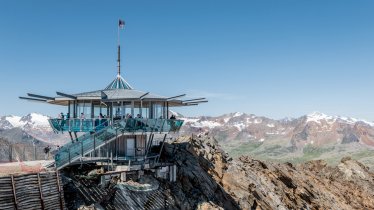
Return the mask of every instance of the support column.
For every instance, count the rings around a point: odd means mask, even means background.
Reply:
[[[131,114],[134,118],[137,116],[134,116],[134,108],[135,106],[134,101],[131,101]]]
[[[159,155],[158,155],[156,163],[158,163],[161,155],[165,140],[166,140],[167,134],[165,134],[163,139],[161,147],[159,153]]]
[[[126,182],[126,172],[122,172],[121,175],[121,180],[122,182]]]
[[[94,105],[91,99],[91,117],[93,120],[94,116]]]
[[[74,108],[73,113],[73,118],[77,118],[77,102],[78,101],[74,100],[73,105],[73,110]]]
[[[68,112],[70,116],[71,114],[70,105],[71,103],[72,102],[68,101]],[[69,118],[67,115],[66,118]]]
[[[142,111],[143,105],[143,100],[140,100],[140,108],[139,112],[142,117],[143,115]]]
[[[148,118],[151,119],[153,119],[153,102],[149,102],[149,114]]]

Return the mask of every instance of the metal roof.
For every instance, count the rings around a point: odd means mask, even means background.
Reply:
[[[125,81],[119,73],[116,78],[105,88],[105,90],[114,89],[129,89],[129,90],[133,89],[126,81],[126,79]]]
[[[86,98],[84,99],[93,98],[98,98],[107,100],[126,99],[138,99],[142,96],[145,95],[142,99],[158,99],[165,100],[168,98],[167,97],[154,94],[150,93],[146,95],[145,94],[147,93],[142,91],[131,89],[103,89],[105,90],[100,90],[94,91],[75,94],[72,95],[76,96],[78,100],[81,99]]]
[[[149,92],[145,92],[133,89],[119,74],[117,76],[105,89],[93,91],[74,94],[69,94],[61,92],[56,92],[58,96],[56,97],[50,97],[39,95],[29,93],[28,95],[34,98],[20,97],[21,99],[43,101],[51,104],[62,105],[66,106],[71,101],[77,101],[87,100],[107,102],[114,101],[121,101],[119,100],[128,101],[163,101],[168,102],[169,106],[183,106],[196,105],[201,102],[208,102],[206,101],[198,101],[197,99],[187,100],[185,101],[177,99],[185,96],[185,94],[180,95],[171,97],[167,97],[155,94]],[[198,98],[201,99],[206,99],[204,98]]]

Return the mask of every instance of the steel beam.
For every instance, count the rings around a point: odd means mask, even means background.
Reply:
[[[29,96],[35,98],[37,98],[49,100],[55,100],[55,98],[46,96],[40,95],[29,93],[26,94]]]
[[[170,97],[165,100],[169,101],[170,101],[170,100],[182,97],[186,96],[186,94],[181,94],[181,95]]]
[[[56,93],[57,95],[69,98],[76,100],[77,98],[77,97],[72,95],[60,92],[57,91]]]
[[[184,102],[189,102],[201,100],[205,100],[207,98],[197,98],[195,99],[184,100],[181,102],[186,103]]]
[[[47,102],[47,100],[41,99],[32,98],[26,97],[19,97],[19,99],[27,100],[34,101],[43,102]]]

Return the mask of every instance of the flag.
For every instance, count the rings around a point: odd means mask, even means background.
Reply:
[[[124,21],[120,19],[119,20],[119,28],[122,29],[123,29],[125,25],[125,21]]]

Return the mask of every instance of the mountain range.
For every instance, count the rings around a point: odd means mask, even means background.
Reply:
[[[298,118],[292,119],[287,118],[279,120],[272,119],[255,115],[236,112],[216,117],[181,118],[185,120],[184,133],[200,131],[212,133],[220,142],[244,141],[261,142],[268,141],[272,139],[289,139],[288,146],[293,149],[297,149],[302,148],[308,144],[317,146],[326,145],[332,143],[346,144],[354,142],[358,142],[365,145],[374,147],[374,123],[363,120],[359,120],[354,118],[335,116],[329,116],[323,113],[315,112]]]
[[[250,155],[256,158],[284,162],[292,162],[296,163],[319,159],[324,159],[329,163],[334,165],[338,164],[341,158],[348,155],[370,166],[374,166],[372,159],[374,156],[374,123],[349,117],[331,116],[322,113],[316,112],[296,118],[288,118],[277,120],[255,115],[236,112],[216,117],[206,117],[206,116],[191,118],[180,116],[181,119],[185,120],[185,125],[182,127],[181,134],[198,133],[208,133],[216,138],[223,147],[231,156],[236,157],[243,155]]]
[[[241,155],[251,155],[261,159],[267,159],[279,161],[301,162],[313,159],[324,159],[330,163],[337,163],[343,156],[348,155],[352,156],[368,165],[372,165],[370,158],[374,158],[374,123],[349,117],[331,116],[322,113],[316,112],[296,118],[286,118],[277,120],[252,114],[247,114],[238,112],[226,114],[216,117],[200,116],[202,117],[186,117],[178,113],[171,111],[177,118],[185,121],[179,135],[187,135],[204,133],[208,133],[216,138],[226,151],[233,157],[238,157]],[[12,115],[0,117],[0,137],[6,139],[10,142],[20,142],[20,138],[28,137],[46,144],[61,145],[70,140],[67,135],[55,134],[48,124],[48,116],[36,113],[32,113],[21,117]]]

